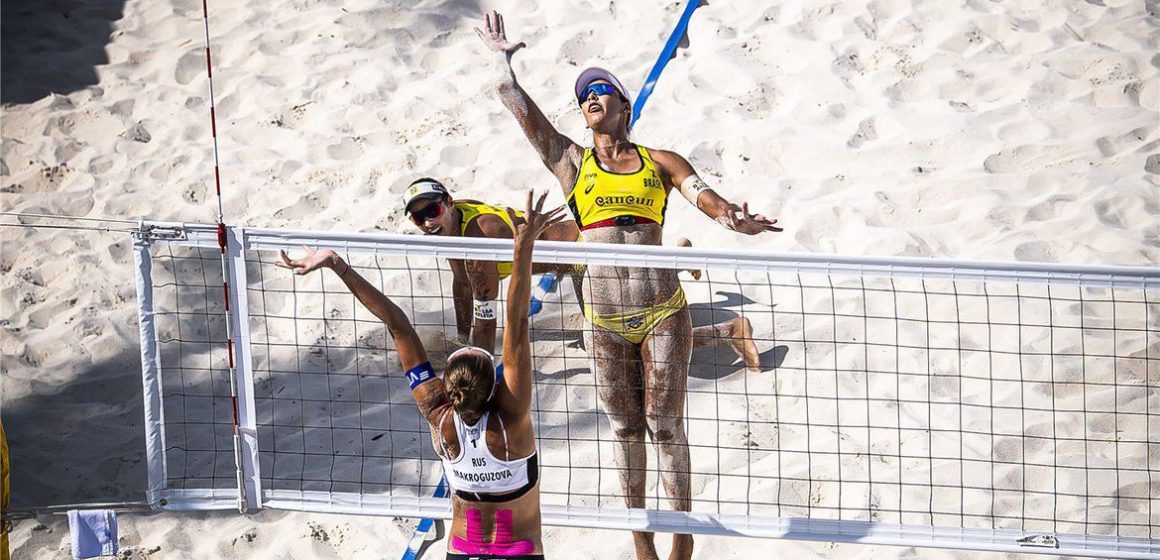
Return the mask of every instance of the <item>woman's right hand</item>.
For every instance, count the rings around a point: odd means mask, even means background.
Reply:
[[[489,12],[485,12],[485,31],[479,29],[478,27],[474,29],[486,46],[494,52],[502,52],[510,56],[520,49],[527,45],[522,42],[512,42],[507,39],[504,24],[503,17],[496,9]]]
[[[307,274],[321,268],[331,268],[337,271],[336,267],[341,260],[333,250],[318,251],[308,246],[303,246],[307,252],[305,256],[299,259],[292,259],[284,250],[280,251],[280,260],[274,262],[276,266],[292,270],[299,275]],[[350,269],[347,264],[343,270]]]

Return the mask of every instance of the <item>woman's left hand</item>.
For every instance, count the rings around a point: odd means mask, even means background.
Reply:
[[[778,220],[771,220],[762,215],[749,213],[747,203],[743,203],[740,209],[735,205],[731,205],[731,209],[719,217],[718,221],[731,230],[750,235],[754,235],[769,231],[780,232],[784,229],[775,225]]]
[[[337,264],[341,260],[333,250],[328,250],[318,251],[308,246],[303,247],[307,251],[306,255],[299,259],[290,258],[284,250],[280,251],[280,259],[274,263],[276,266],[292,270],[300,276],[325,267],[334,269]]]
[[[525,213],[522,222],[516,215],[515,211],[510,207],[506,209],[512,223],[513,237],[517,242],[521,240],[529,241],[535,239],[549,227],[561,221],[567,217],[563,212],[563,205],[545,213],[541,212],[548,192],[543,193],[533,207],[533,191],[529,189]]]

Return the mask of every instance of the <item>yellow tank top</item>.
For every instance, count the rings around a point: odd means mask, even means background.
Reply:
[[[512,222],[504,207],[499,207],[473,201],[464,200],[455,202],[454,207],[460,211],[462,216],[460,225],[461,235],[466,236],[466,229],[471,222],[480,216],[486,214],[495,215],[501,218],[509,227],[513,226]],[[510,276],[512,269],[512,262],[496,262],[500,281]],[[523,217],[523,212],[517,211],[516,216]]]
[[[642,164],[640,170],[627,174],[614,173],[601,168],[592,148],[585,149],[575,184],[567,201],[581,228],[598,222],[623,216],[634,216],[648,219],[663,225],[668,193],[661,180],[656,165],[644,147],[636,146]]]

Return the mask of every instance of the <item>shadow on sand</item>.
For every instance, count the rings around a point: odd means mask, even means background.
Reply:
[[[0,6],[0,75],[0,103],[32,103],[53,93],[65,95],[96,84],[98,80],[95,68],[108,62],[106,51],[113,29],[113,23],[123,17],[124,0],[5,0]]]

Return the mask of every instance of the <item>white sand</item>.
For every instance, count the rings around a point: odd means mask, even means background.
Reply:
[[[679,199],[670,206],[667,242],[686,235],[700,246],[837,253],[1131,265],[1160,264],[1160,61],[1156,3],[1122,0],[1035,3],[846,1],[716,2],[697,11],[689,30],[690,45],[670,64],[633,135],[638,143],[682,152],[720,193],[780,219],[787,232],[747,239],[717,227]],[[558,190],[490,88],[490,56],[470,29],[480,23],[476,3],[447,0],[419,2],[313,2],[210,3],[225,219],[230,224],[344,231],[408,231],[397,203],[401,188],[420,175],[438,176],[461,197],[518,205],[528,187]],[[14,507],[139,498],[144,484],[136,323],[130,249],[125,234],[2,228],[0,299],[8,304],[1,341],[3,415],[12,446]],[[88,4],[51,23],[67,30],[71,20],[114,19],[93,83],[28,103],[4,105],[1,191],[4,211],[207,223],[216,216],[200,2],[161,3],[132,0],[120,11]],[[578,69],[594,62],[614,70],[633,92],[638,90],[682,7],[676,3],[534,1],[489,3],[505,12],[511,37],[531,46],[517,55],[517,74],[550,119],[575,140],[587,140],[569,91]],[[142,558],[366,558],[398,555],[414,521],[266,511],[248,518],[229,513],[122,516],[123,546]],[[697,536],[697,558],[801,557],[981,557],[970,553]],[[603,546],[602,558],[632,558],[630,540],[623,532],[548,527],[544,538],[552,558],[586,558]],[[23,42],[25,52],[57,52],[32,64],[66,73],[92,65],[63,33],[5,28],[5,41]],[[60,517],[18,523],[12,542],[17,558],[67,558],[67,526]]]

